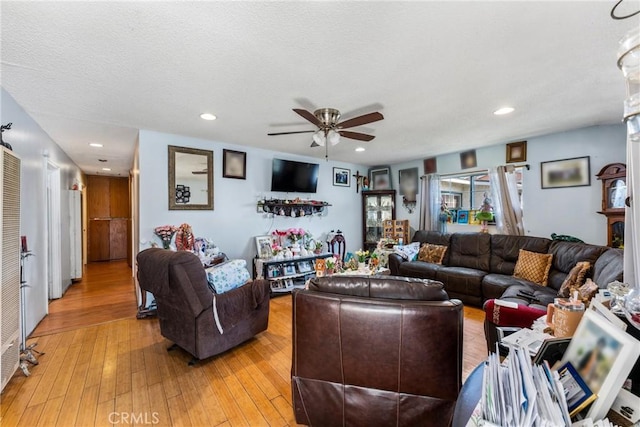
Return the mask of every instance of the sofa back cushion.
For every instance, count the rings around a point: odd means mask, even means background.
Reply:
[[[619,281],[623,281],[623,268],[624,260],[623,251],[620,249],[608,249],[601,255],[593,266],[593,281],[597,284],[599,288],[605,288],[610,283],[617,280]]]
[[[553,254],[552,268],[549,274],[548,286],[554,289],[559,290],[567,275],[576,264],[577,262],[588,261],[591,265],[595,264],[597,260],[604,252],[607,248],[599,246],[581,243],[577,243],[561,241],[552,241],[549,249],[549,253]]]
[[[520,249],[538,253],[547,253],[551,243],[550,239],[526,236],[500,235],[491,235],[491,248],[490,271],[497,274],[512,275],[517,261]]]
[[[489,271],[490,264],[491,238],[489,234],[485,233],[456,233],[451,236],[451,241],[448,252],[449,259],[448,266],[463,267],[486,271]]]
[[[332,293],[351,296],[388,299],[407,300],[444,301],[450,299],[445,291],[442,283],[434,280],[394,276],[383,276],[377,277],[367,276],[337,275],[326,277],[316,277],[309,280],[308,289],[312,291]]]

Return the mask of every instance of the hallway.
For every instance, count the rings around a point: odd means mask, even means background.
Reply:
[[[96,325],[112,321],[136,316],[137,308],[133,277],[131,275],[131,269],[127,264],[125,259],[117,261],[88,263],[83,278],[80,282],[72,284],[61,299],[49,301],[49,313],[37,326],[29,338],[37,337],[72,330],[83,327]]]

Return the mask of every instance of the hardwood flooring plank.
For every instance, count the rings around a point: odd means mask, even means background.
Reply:
[[[69,385],[67,393],[64,397],[64,401],[59,413],[58,420],[59,425],[64,426],[71,426],[75,424],[83,394],[89,363],[79,364],[77,362],[72,375],[71,383]]]
[[[293,426],[297,425],[294,414],[292,405],[282,396],[278,396],[271,401],[273,405],[285,421],[289,426]]]
[[[96,412],[98,404],[99,385],[95,385],[84,389],[80,402],[76,420],[76,425],[83,426],[89,426],[94,425],[96,418]]]
[[[115,392],[116,396],[130,392],[132,387],[131,362],[131,357],[130,344],[128,340],[124,340],[119,342],[118,343],[117,359],[116,374],[116,387]],[[127,329],[127,337],[128,335],[128,327]]]
[[[153,424],[158,427],[171,426],[171,417],[167,401],[168,400],[164,392],[163,384],[158,383],[148,387],[148,393],[150,402],[153,402],[151,415],[153,421],[158,420]]]
[[[173,426],[182,426],[186,427],[192,425],[188,414],[187,409],[181,395],[180,395],[167,399],[168,405],[172,423]]]
[[[202,367],[220,404],[223,411],[229,422],[233,426],[250,426],[241,408],[217,370],[215,364],[217,360]]]
[[[18,424],[18,425],[23,426],[33,426],[37,425],[45,406],[45,403],[41,403],[39,404],[27,407],[23,413]]]
[[[55,425],[57,421],[60,414],[60,410],[63,404],[64,396],[61,396],[56,398],[48,400],[44,405],[43,411],[38,421],[37,426],[48,427]]]
[[[124,416],[124,414],[115,413],[115,399],[111,399],[103,402],[99,402],[96,408],[94,426],[113,426],[116,421],[120,421],[122,416]]]

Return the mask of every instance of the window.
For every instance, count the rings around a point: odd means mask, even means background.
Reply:
[[[488,173],[479,172],[471,175],[467,174],[453,175],[441,178],[440,185],[441,195],[448,208],[454,213],[453,218],[457,218],[457,212],[461,210],[467,211],[471,211],[480,209],[486,194],[491,198],[491,187]],[[515,170],[519,196],[522,203],[522,168],[516,168]]]

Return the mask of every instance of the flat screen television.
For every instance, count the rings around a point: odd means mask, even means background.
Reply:
[[[312,193],[316,192],[318,176],[319,166],[320,165],[309,163],[278,159],[273,158],[272,172],[271,191],[278,192],[289,192]]]

